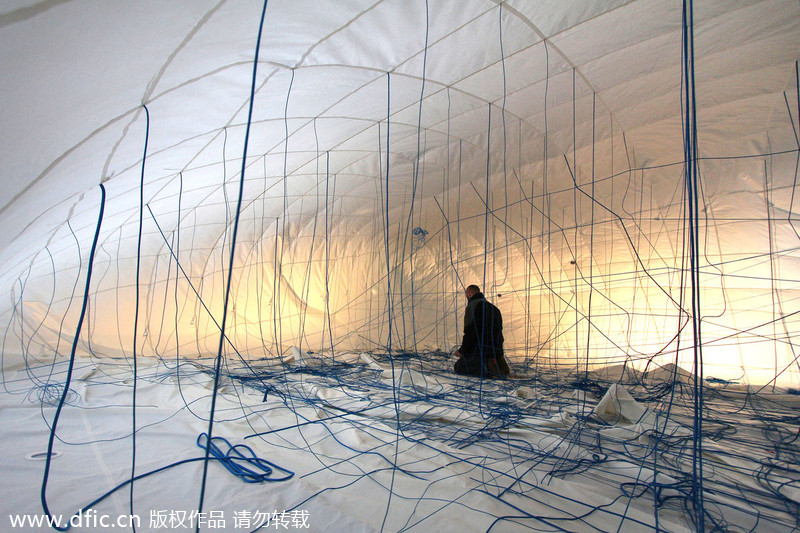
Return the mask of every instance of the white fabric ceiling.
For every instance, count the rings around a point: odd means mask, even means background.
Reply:
[[[504,311],[508,351],[517,364],[585,361],[591,364],[691,361],[688,316],[683,196],[682,5],[677,0],[585,1],[395,0],[339,2],[271,0],[267,7],[259,50],[227,332],[238,352],[253,357],[283,353],[291,345],[320,349],[392,347],[450,349],[459,342],[462,283],[478,282]],[[20,355],[50,356],[74,335],[88,256],[99,213],[101,182],[108,192],[82,349],[109,355],[130,354],[133,337],[139,216],[143,216],[138,330],[143,354],[209,355],[216,351],[244,146],[262,3],[254,1],[16,1],[0,7],[1,95],[0,286],[6,291],[0,316],[7,325],[4,366]],[[800,268],[796,214],[799,6],[790,0],[698,2],[694,10],[694,58],[701,198],[702,311],[707,375],[797,386],[800,381],[796,360]],[[168,247],[174,248],[186,275],[179,273]]]

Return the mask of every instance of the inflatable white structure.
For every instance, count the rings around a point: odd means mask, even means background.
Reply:
[[[2,150],[0,161],[0,318],[3,329],[0,417],[3,478],[1,528],[60,529],[73,517],[72,530],[120,529],[220,529],[584,531],[788,530],[797,527],[800,481],[797,426],[800,382],[800,131],[800,6],[787,0],[744,0],[735,2],[452,0],[105,2],[17,0],[0,7]],[[505,347],[514,379],[487,381],[453,376],[451,352],[460,344],[465,286],[475,282],[503,312]],[[225,447],[235,454],[255,454],[245,483],[223,470]]]

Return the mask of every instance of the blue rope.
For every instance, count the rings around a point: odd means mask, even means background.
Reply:
[[[259,458],[249,446],[243,445],[231,445],[229,441],[221,437],[214,437],[209,443],[207,433],[202,433],[198,436],[197,443],[200,448],[211,450],[212,458],[196,457],[181,460],[129,478],[84,506],[71,516],[78,516],[100,503],[119,490],[139,480],[184,464],[209,460],[218,460],[233,474],[248,483],[275,482],[286,481],[292,478],[295,473],[266,460]],[[60,531],[67,531],[71,525],[68,520],[63,528],[54,524],[54,528]],[[228,448],[227,452],[223,452],[213,441],[224,443]],[[279,477],[271,477],[277,471],[285,474]],[[207,444],[200,444],[205,437]],[[242,465],[252,465],[252,469]],[[48,464],[51,456],[48,452]],[[51,514],[46,510],[51,518]]]
[[[705,530],[703,487],[702,433],[703,401],[702,381],[703,377],[701,327],[699,244],[697,136],[695,78],[694,67],[693,5],[691,0],[684,0],[682,21],[683,31],[683,65],[685,106],[684,143],[686,198],[689,238],[691,316],[693,329],[694,377],[694,434],[692,460],[692,498],[694,526],[700,532]]]
[[[258,57],[268,0],[265,0],[263,5],[254,57],[247,125],[245,135],[239,189],[236,212],[233,229],[229,264],[225,289],[223,312],[220,328],[220,336],[216,360],[214,381],[209,418],[208,435],[212,434],[217,395],[225,337],[225,326],[229,301],[232,274],[235,258],[235,247],[238,227],[241,211],[244,181],[247,159],[247,150],[252,120],[255,90],[257,78]],[[206,447],[205,456],[198,508],[198,513],[202,512],[205,493],[210,447]],[[212,440],[208,440],[209,446]],[[199,533],[199,522],[197,529]]]
[[[294,472],[279,466],[267,460],[258,457],[250,447],[242,444],[232,445],[227,439],[217,436],[210,439],[207,433],[201,433],[197,439],[197,445],[203,449],[207,449],[212,457],[220,462],[227,470],[247,483],[275,482],[286,481],[294,476]],[[272,476],[277,471],[285,474],[277,477]],[[221,444],[225,446],[225,449],[221,448]]]
[[[132,351],[132,359],[133,377],[131,421],[132,425],[131,442],[131,481],[135,477],[136,463],[136,437],[137,433],[136,412],[138,375],[137,356],[137,347],[140,299],[140,278],[142,251],[143,219],[144,203],[144,190],[145,168],[149,138],[150,122],[150,116],[147,106],[143,105],[146,117],[146,127],[139,188],[139,210],[137,244],[137,254],[135,280],[135,306]],[[130,514],[134,516],[134,486],[132,482],[130,486],[129,503]],[[133,524],[131,528],[135,531]]]
[[[103,218],[106,196],[105,188],[101,182],[100,186],[101,192],[100,209],[94,237],[88,261],[85,288],[81,310],[71,350],[69,364],[62,394],[55,413],[51,427],[49,438],[41,491],[41,501],[44,511],[50,519],[52,515],[47,504],[46,492],[50,469],[51,459],[53,455],[53,447],[59,418],[69,392],[77,347],[89,300],[93,263]],[[64,531],[68,529],[54,526],[57,530]]]

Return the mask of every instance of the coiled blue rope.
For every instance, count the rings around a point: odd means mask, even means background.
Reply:
[[[227,439],[218,436],[212,437],[209,443],[208,434],[204,432],[197,437],[197,445],[203,449],[208,449],[210,455],[221,463],[227,470],[247,483],[275,482],[286,481],[294,476],[294,472],[279,466],[267,460],[258,457],[250,447],[242,444],[232,445]]]

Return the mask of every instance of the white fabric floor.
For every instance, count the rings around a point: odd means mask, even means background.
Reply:
[[[446,354],[430,354],[422,364],[418,359],[387,361],[378,354],[347,354],[328,360],[294,350],[295,356],[281,363],[261,361],[237,368],[224,365],[215,408],[214,436],[251,447],[256,455],[294,473],[287,481],[244,483],[213,460],[209,465],[202,514],[197,514],[202,481],[203,460],[180,465],[135,481],[132,512],[141,520],[135,531],[194,530],[199,520],[202,531],[300,530],[319,531],[693,531],[691,508],[693,424],[688,379],[667,369],[636,377],[638,384],[612,384],[599,402],[595,394],[619,368],[575,380],[551,371],[504,381],[483,381],[450,375]],[[800,501],[800,469],[789,458],[798,451],[796,430],[800,396],[762,391],[756,396],[732,384],[707,384],[702,464],[706,526],[734,530],[783,531],[798,527],[795,512]],[[46,495],[52,513],[65,521],[80,508],[132,476],[133,371],[128,360],[78,358],[58,425]],[[136,363],[136,476],[185,459],[204,456],[196,438],[207,431],[213,384],[213,361],[182,362],[142,358]],[[6,481],[0,488],[2,530],[13,530],[11,516],[42,515],[40,496],[49,432],[67,370],[66,360],[53,365],[30,366],[5,375],[5,393],[0,395],[0,427],[5,428],[0,463]],[[96,515],[115,520],[131,515],[129,484],[95,506],[74,531],[99,531]],[[677,385],[670,387],[657,379],[671,377]],[[49,531],[45,526],[25,530]]]

